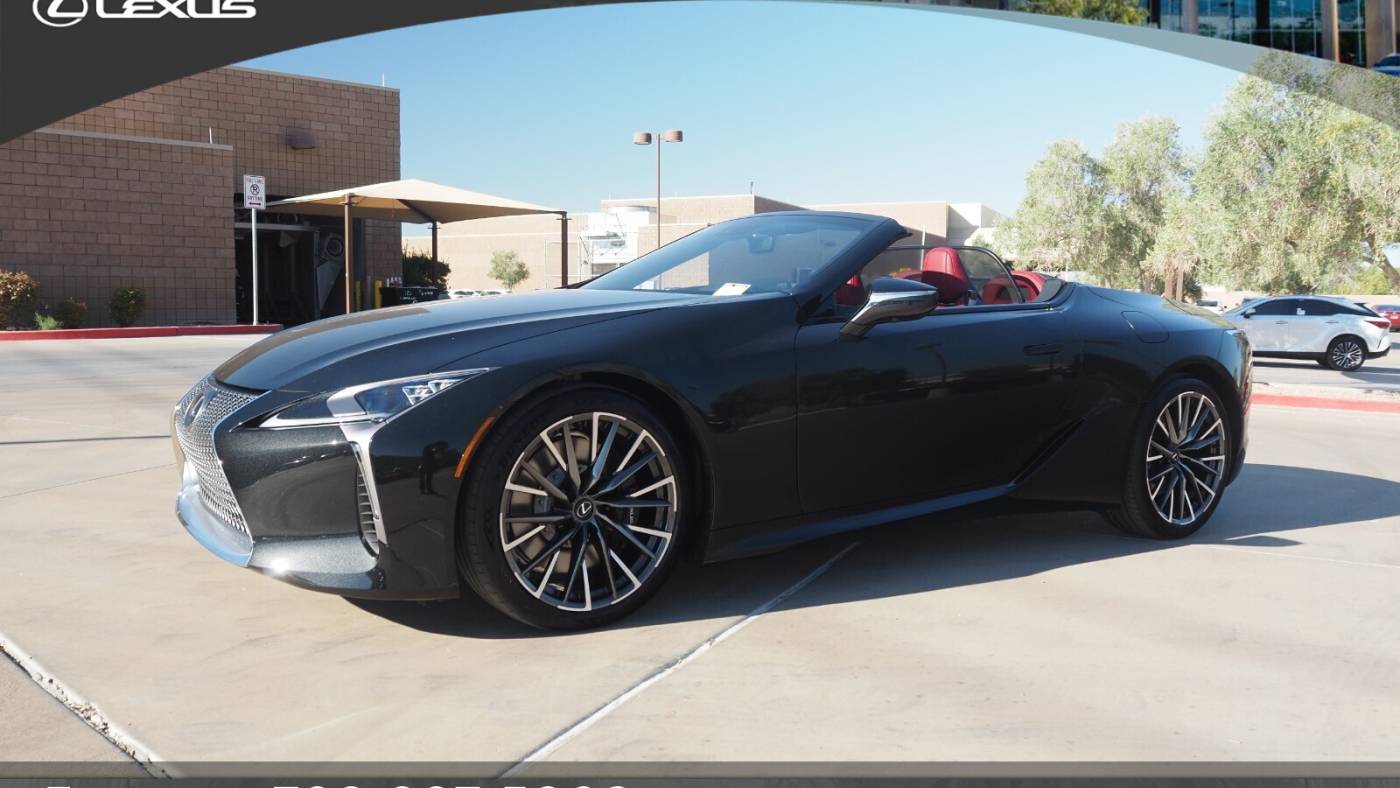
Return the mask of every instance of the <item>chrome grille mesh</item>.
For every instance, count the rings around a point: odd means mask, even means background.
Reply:
[[[187,460],[199,479],[200,497],[205,506],[226,525],[248,535],[249,531],[240,508],[233,494],[214,448],[214,430],[224,418],[255,399],[258,395],[227,388],[206,377],[193,387],[178,404],[175,415],[175,430]]]

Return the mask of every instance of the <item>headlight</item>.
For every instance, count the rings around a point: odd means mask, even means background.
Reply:
[[[487,372],[488,367],[369,383],[321,394],[298,401],[273,413],[258,426],[264,428],[310,427],[360,422],[384,422],[460,383]]]

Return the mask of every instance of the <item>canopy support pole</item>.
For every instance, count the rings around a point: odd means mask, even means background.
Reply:
[[[569,243],[568,226],[569,220],[567,212],[560,212],[561,232],[561,284],[565,287],[569,285]]]
[[[417,203],[406,200],[401,200],[402,204],[415,213],[430,224],[431,232],[431,255],[434,266],[440,262],[439,253],[439,243],[438,245],[440,223],[436,218],[424,210]]]
[[[353,273],[352,268],[353,252],[353,241],[351,209],[353,205],[354,194],[346,194],[343,201],[344,233],[343,245],[344,253],[345,311],[347,315],[353,313]]]

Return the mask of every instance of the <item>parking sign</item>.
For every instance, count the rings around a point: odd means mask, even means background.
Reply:
[[[263,176],[245,174],[243,192],[245,208],[249,209],[264,210],[266,205],[265,194],[265,180]]]

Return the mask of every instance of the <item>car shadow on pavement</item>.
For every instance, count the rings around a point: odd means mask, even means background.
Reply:
[[[634,615],[612,626],[616,629],[715,619],[717,632],[729,619],[747,614],[793,585],[840,550],[858,539],[860,548],[810,587],[784,601],[785,608],[842,603],[920,593],[1022,577],[1070,566],[1201,544],[1286,550],[1301,543],[1283,532],[1355,523],[1400,515],[1400,483],[1368,476],[1287,466],[1248,464],[1203,530],[1185,540],[1161,541],[1124,536],[1093,512],[1008,512],[1002,505],[917,519],[818,540],[772,555],[708,565],[682,562],[658,595]],[[420,603],[351,601],[363,610],[413,629],[451,636],[494,639],[551,636],[508,619],[468,591],[460,600]]]

